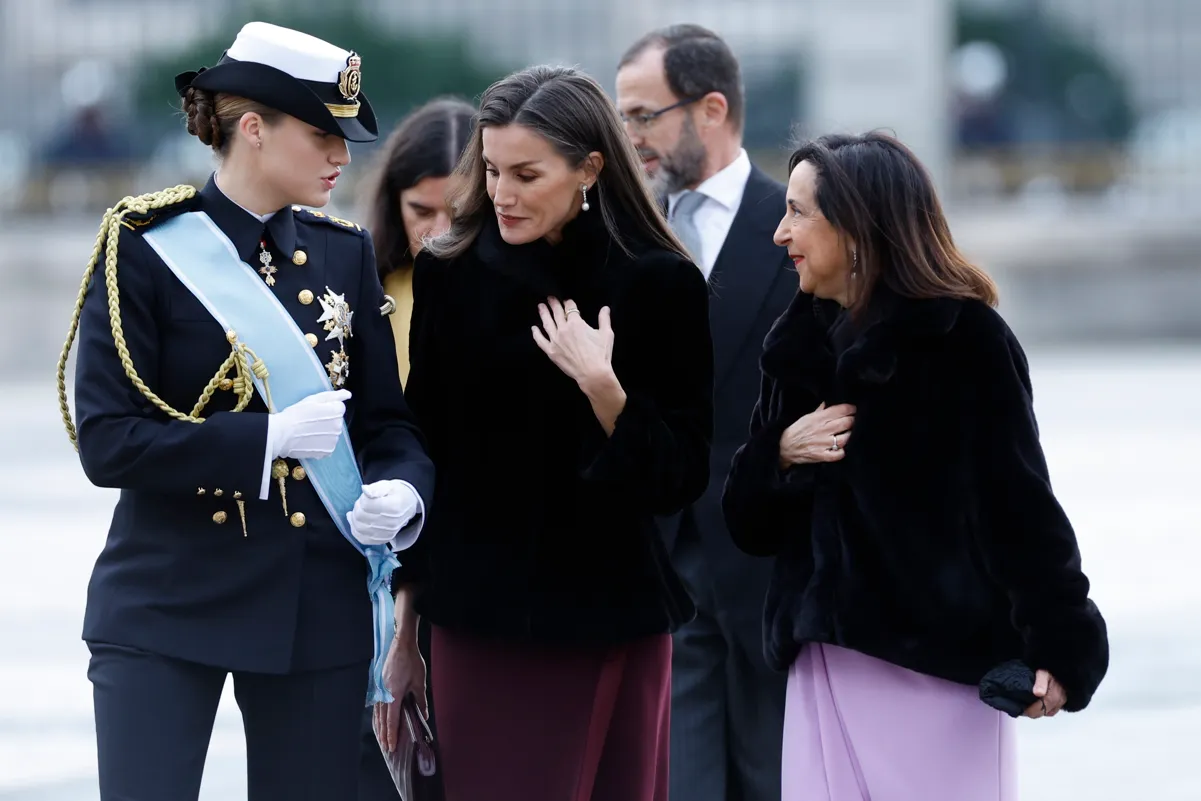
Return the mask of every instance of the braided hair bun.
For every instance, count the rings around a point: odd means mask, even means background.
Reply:
[[[216,113],[216,99],[213,93],[207,90],[188,87],[183,103],[183,109],[187,118],[187,131],[198,138],[202,143],[216,150],[221,150],[224,143],[219,119]]]

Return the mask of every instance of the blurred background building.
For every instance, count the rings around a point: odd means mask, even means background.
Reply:
[[[1201,212],[1201,4],[1194,0],[658,0],[408,0],[343,0],[337,4],[307,0],[39,0],[38,4],[0,0],[0,102],[9,111],[0,121],[0,205],[6,227],[22,219],[20,263],[51,257],[40,227],[78,218],[81,237],[112,199],[184,181],[202,182],[212,164],[207,150],[184,132],[170,82],[174,72],[214,61],[246,19],[267,18],[349,44],[365,56],[365,84],[386,129],[408,109],[437,93],[475,96],[500,74],[533,62],[577,64],[610,86],[622,50],[643,31],[668,21],[690,20],[711,26],[726,36],[744,63],[748,96],[747,144],[758,161],[781,175],[790,135],[884,127],[895,131],[925,159],[943,190],[962,242],[1006,282],[1015,326],[1030,336],[1201,336],[1201,315],[1193,314],[1201,280],[1190,259],[1198,245],[1191,223]],[[353,185],[371,151],[359,147],[337,204],[353,204]],[[1134,280],[1147,292],[1106,312],[1108,301]]]
[[[1201,737],[1201,591],[1189,577],[1201,516],[1194,480],[1201,428],[1201,0],[322,0],[0,0],[0,278],[12,344],[0,351],[0,440],[22,460],[0,470],[1,519],[23,537],[0,537],[0,801],[94,799],[90,707],[78,630],[83,585],[104,533],[112,497],[84,483],[58,422],[50,376],[102,212],[118,198],[185,182],[201,184],[213,166],[209,151],[184,132],[172,75],[215,61],[245,21],[262,19],[308,31],[363,54],[364,84],[386,132],[408,109],[439,93],[475,97],[496,77],[533,62],[577,64],[611,90],[620,53],[643,32],[666,23],[697,21],[722,33],[742,61],[748,97],[746,143],[754,159],[782,180],[792,135],[889,128],[916,149],[935,175],[961,245],[998,278],[1004,314],[1029,348],[1052,473],[1078,526],[1087,562],[1115,635],[1115,666],[1090,718],[1024,728],[1024,799],[1201,799],[1201,769],[1191,754]],[[236,723],[215,737],[208,798],[238,798]],[[335,197],[336,214],[355,218],[355,182],[371,162],[372,148],[359,146]],[[26,544],[25,536],[65,538],[66,558]],[[63,568],[71,577],[67,594],[48,601],[38,582],[60,582]]]

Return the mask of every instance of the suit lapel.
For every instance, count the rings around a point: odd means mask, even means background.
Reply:
[[[742,200],[710,276],[710,323],[714,346],[715,387],[719,389],[729,375],[742,351],[750,344],[746,341],[754,327],[760,311],[776,280],[780,279],[786,265],[786,252],[772,242],[772,236],[783,210],[783,193],[780,187],[757,168],[752,168]]]

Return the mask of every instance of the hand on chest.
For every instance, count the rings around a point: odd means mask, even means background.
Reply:
[[[600,346],[622,380],[629,371],[643,335],[641,321],[631,311],[634,307],[617,287],[592,286],[572,292],[569,287],[529,287],[503,281],[492,282],[488,276],[480,285],[447,298],[453,308],[449,310],[442,330],[455,340],[450,358],[460,360],[482,374],[493,376],[502,373],[511,378],[518,374],[531,381],[566,387],[576,393],[575,383],[544,349],[546,343],[565,337],[572,327],[586,356]],[[611,340],[601,325],[601,311],[607,309]],[[559,294],[543,294],[542,288]],[[544,347],[538,345],[540,336]]]

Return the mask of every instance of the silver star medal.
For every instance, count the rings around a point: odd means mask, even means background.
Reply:
[[[332,359],[325,365],[334,389],[340,388],[344,385],[349,372],[348,356],[345,351],[345,339],[352,336],[352,320],[353,314],[345,300],[345,296],[336,294],[327,286],[325,295],[318,299],[323,313],[318,319],[327,332],[326,341],[337,339],[339,343],[339,351],[331,351]]]

